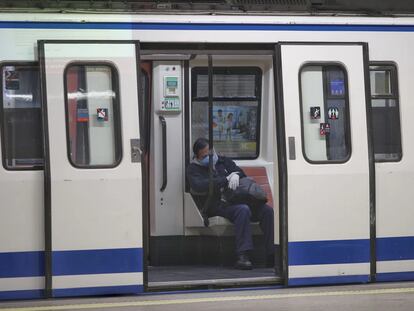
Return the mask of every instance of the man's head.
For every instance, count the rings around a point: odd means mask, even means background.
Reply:
[[[209,152],[209,144],[207,139],[203,138],[198,138],[195,142],[193,146],[193,152],[195,156],[198,160],[202,160]]]
[[[219,109],[218,112],[218,116],[222,116],[222,109]]]

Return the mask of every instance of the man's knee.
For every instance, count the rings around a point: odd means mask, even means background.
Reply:
[[[239,206],[238,204],[238,216],[241,217],[245,217],[250,219],[251,215],[251,211],[248,205],[244,204],[240,204]]]
[[[274,216],[274,209],[268,205],[266,203],[264,206],[264,213],[267,215],[265,216],[272,217]]]
[[[272,220],[273,222],[274,216],[274,209],[268,205],[266,204],[264,204],[261,211],[259,212],[260,214],[259,219],[266,220]]]

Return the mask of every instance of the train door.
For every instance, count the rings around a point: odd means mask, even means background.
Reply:
[[[45,163],[46,239],[46,289],[49,296],[90,295],[109,293],[136,293],[143,290],[141,173],[136,44],[131,43],[39,41],[39,52],[41,68],[46,159]]]
[[[161,52],[156,55],[147,54],[142,50],[143,58],[152,62],[152,93],[150,172],[150,194],[148,268],[148,286],[152,289],[180,288],[192,286],[227,286],[237,284],[276,284],[280,281],[275,273],[273,262],[266,266],[264,238],[258,223],[252,223],[254,249],[250,254],[253,264],[253,270],[238,270],[233,267],[236,259],[234,225],[222,217],[210,217],[207,227],[193,199],[190,187],[186,179],[186,168],[192,160],[192,146],[197,137],[208,137],[209,130],[208,93],[208,58],[202,50],[188,56],[183,49],[182,54],[168,55]],[[273,71],[272,50],[268,50],[268,55],[232,55],[226,50],[227,55],[214,55],[212,68],[214,96],[213,103],[213,125],[214,146],[218,153],[232,158],[252,177],[257,179],[267,191],[270,205],[274,205],[272,194],[274,161],[273,126],[274,112]],[[276,225],[279,214],[276,209],[275,213]],[[276,241],[278,245],[278,230],[276,229]]]
[[[279,56],[280,96],[284,105],[285,138],[287,147],[287,209],[284,215],[284,236],[286,249],[285,260],[289,285],[365,282],[370,281],[370,165],[367,130],[365,57],[366,47],[362,44],[316,44],[299,43],[278,45]]]

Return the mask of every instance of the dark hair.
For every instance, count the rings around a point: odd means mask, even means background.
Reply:
[[[197,156],[199,151],[203,149],[207,146],[209,145],[209,141],[205,138],[198,138],[195,142],[193,146],[193,154]]]
[[[223,112],[222,109],[218,109],[218,112]]]

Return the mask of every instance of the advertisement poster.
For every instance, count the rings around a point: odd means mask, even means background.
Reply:
[[[213,109],[213,133],[215,141],[256,141],[257,110],[256,107],[230,106],[225,106],[219,107],[215,106]]]
[[[213,107],[213,136],[216,148],[218,151],[227,156],[234,157],[250,157],[256,155],[256,149],[257,127],[258,122],[257,117],[257,107],[253,106],[235,105],[222,105]]]
[[[213,131],[214,147],[218,153],[229,157],[246,158],[257,156],[257,141],[259,128],[258,109],[258,103],[255,101],[235,102],[229,103],[213,102]],[[191,130],[193,143],[199,137],[208,138],[208,103],[204,102],[193,102]]]

